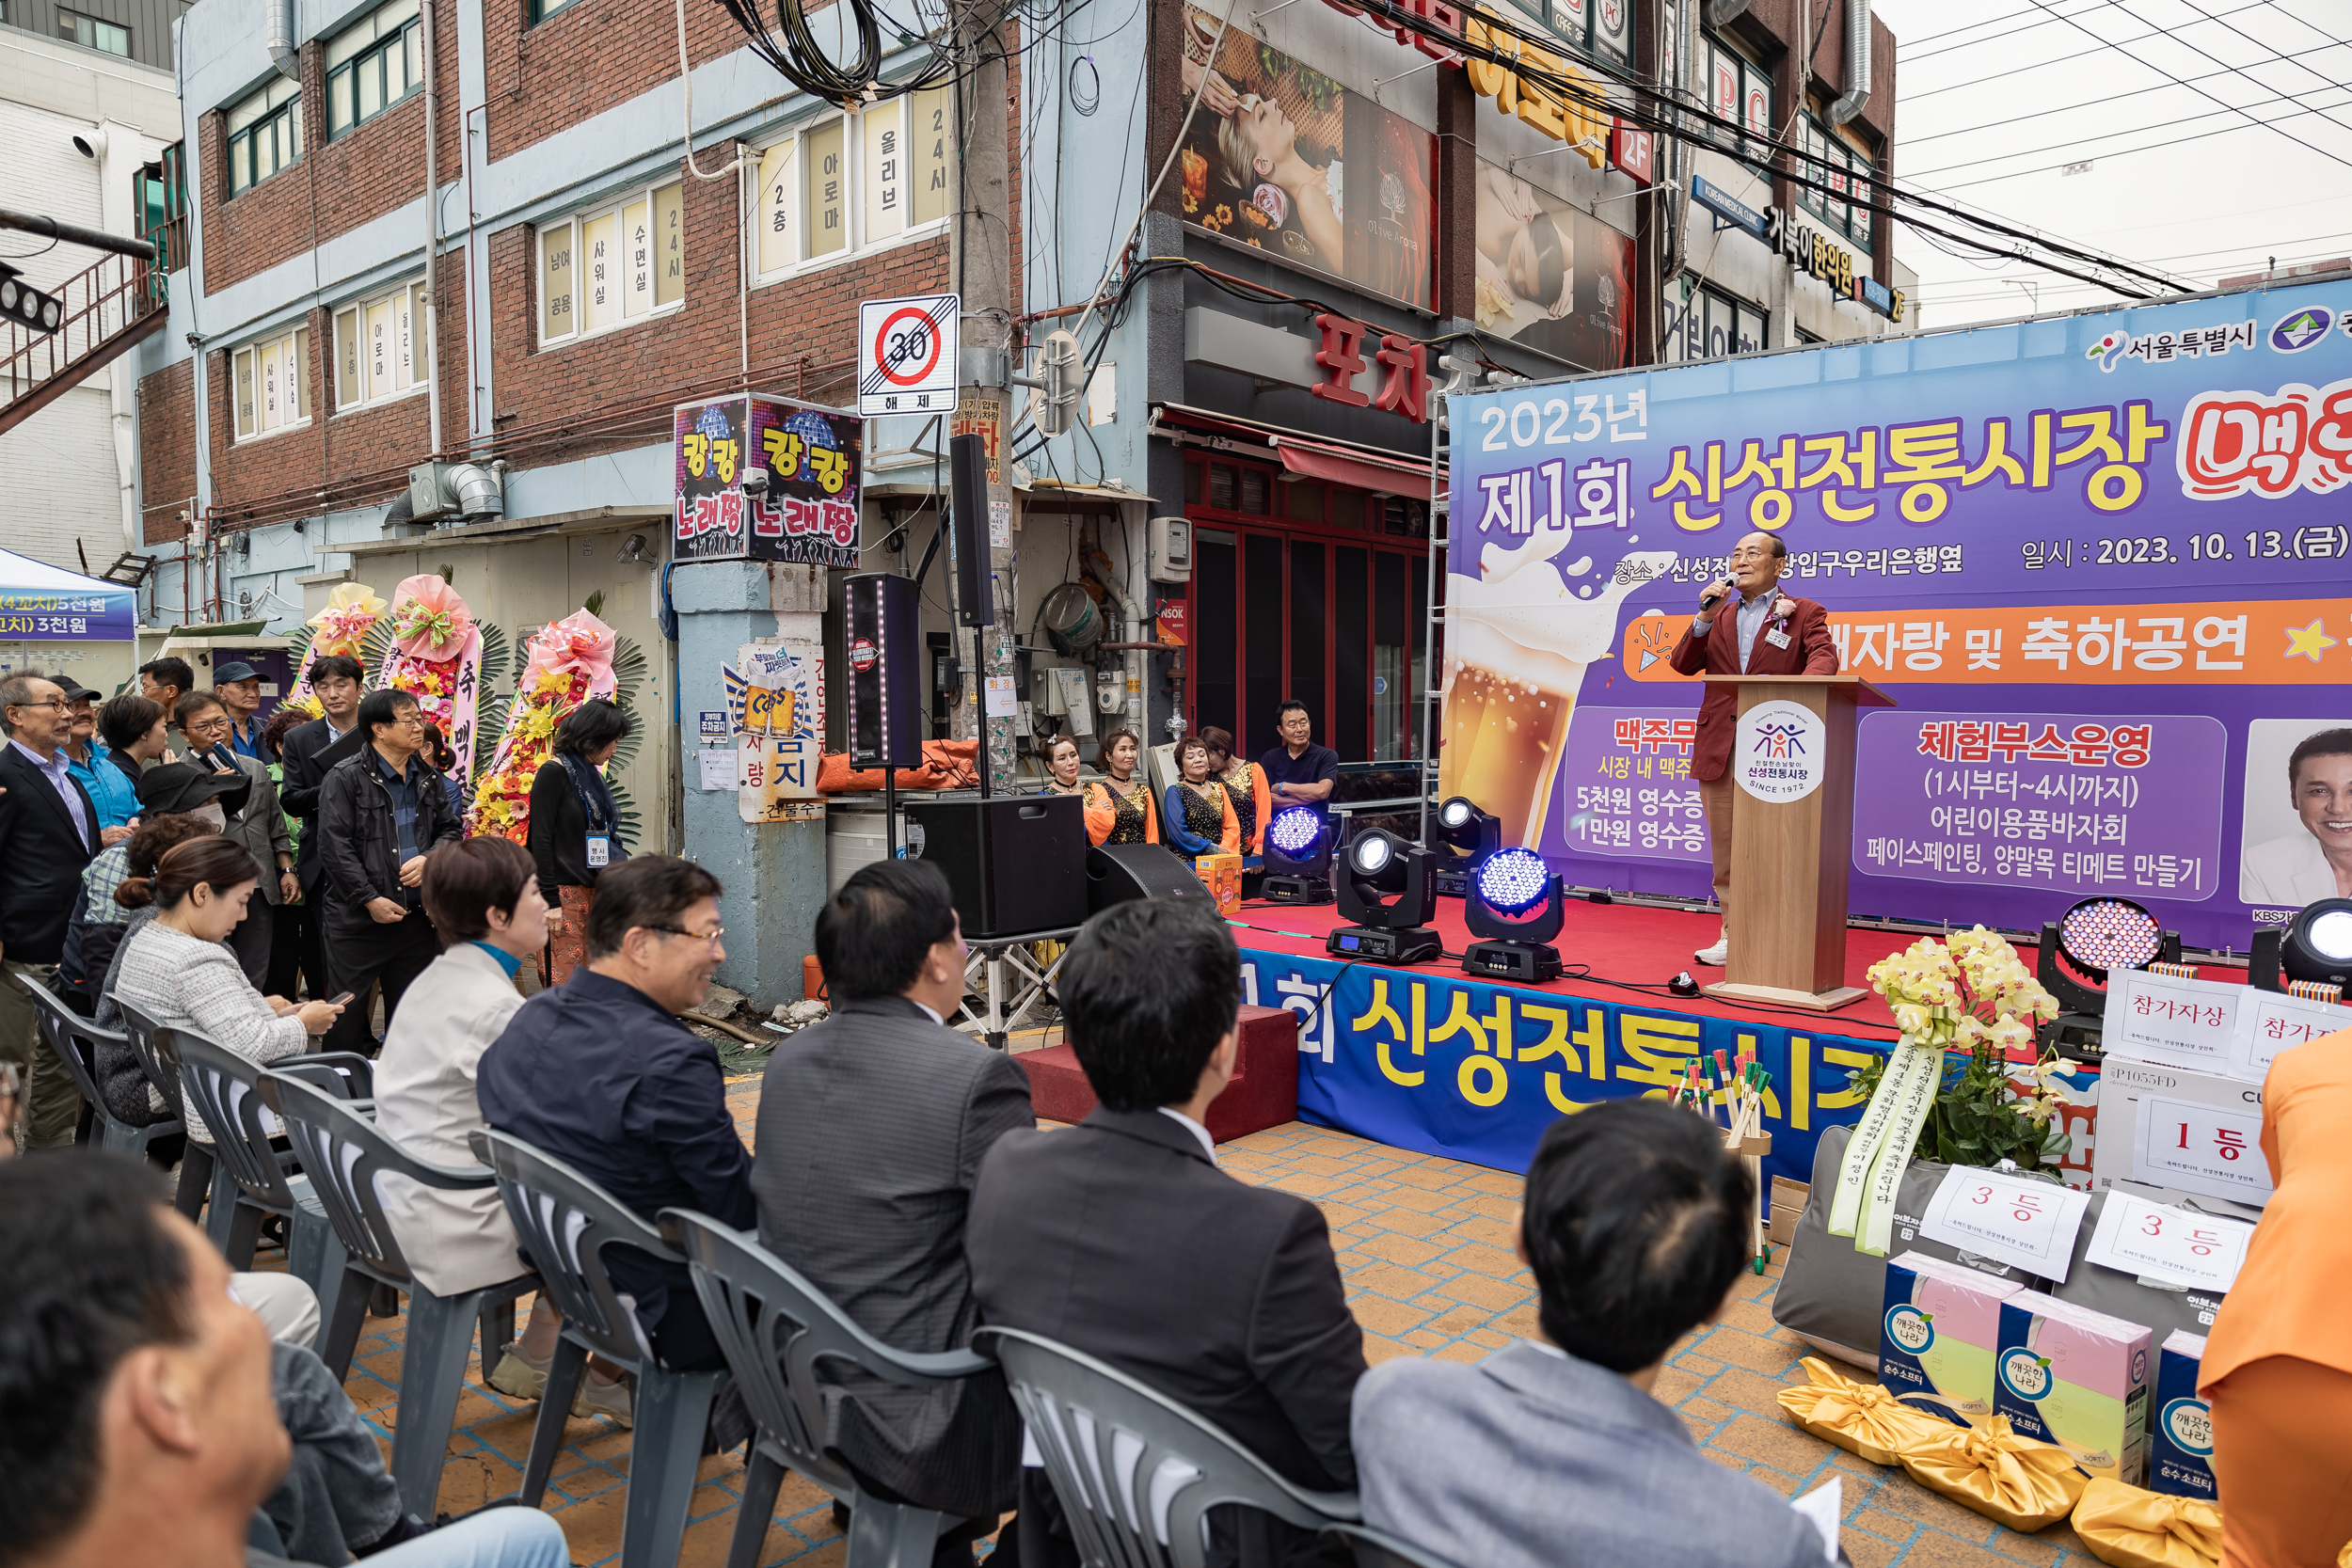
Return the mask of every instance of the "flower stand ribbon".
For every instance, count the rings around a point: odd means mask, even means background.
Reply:
[[[2221,1560],[2222,1524],[2218,1504],[2202,1499],[2155,1493],[2106,1478],[2093,1478],[2074,1510],[2072,1520],[2074,1530],[2093,1556],[2116,1568],[2216,1568]]]
[[[378,673],[377,685],[415,695],[422,717],[448,738],[455,756],[456,775],[462,783],[471,775],[482,659],[482,636],[460,594],[437,574],[421,574],[405,579],[395,588],[390,613],[391,642]]]
[[[610,698],[617,688],[613,665],[618,634],[583,608],[561,622],[548,624],[528,640],[524,668],[507,713],[504,736],[474,795],[472,832],[500,833],[517,843],[527,843],[530,789],[536,774],[552,754],[552,737],[561,720],[589,697]]]
[[[1904,1469],[1919,1483],[2011,1528],[2030,1533],[2069,1516],[2091,1481],[2066,1449],[2015,1434],[2007,1417],[1994,1415],[1978,1426],[1944,1428],[1939,1433],[1908,1445],[1899,1455]]]
[[[1952,1430],[1951,1424],[1901,1402],[1886,1388],[1851,1380],[1819,1357],[1804,1357],[1801,1364],[1811,1381],[1809,1386],[1784,1387],[1776,1398],[1800,1429],[1880,1465],[1898,1465],[1901,1449],[1909,1444],[1938,1437]]]
[[[316,658],[332,654],[358,657],[365,638],[387,605],[370,587],[357,582],[342,582],[333,587],[327,607],[308,621],[313,630],[291,686],[287,701],[317,711],[310,687],[309,673]]]

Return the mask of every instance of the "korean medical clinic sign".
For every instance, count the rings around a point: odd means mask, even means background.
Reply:
[[[1854,911],[2032,927],[2061,898],[2099,890],[2141,898],[2194,942],[2245,946],[2252,926],[2301,903],[2323,847],[2292,804],[2286,762],[2300,738],[2352,723],[2352,282],[2248,291],[2150,307],[1531,385],[1451,398],[1453,512],[1443,787],[1476,799],[1579,883],[1704,895],[1707,856],[1687,739],[1675,733],[1701,694],[1667,659],[1740,537],[1760,529],[1788,546],[1783,592],[1822,602],[1844,669],[1887,689],[1901,705],[1865,721],[1856,768]]]

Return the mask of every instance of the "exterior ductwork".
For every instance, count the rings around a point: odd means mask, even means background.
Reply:
[[[456,464],[449,468],[445,479],[450,493],[455,498],[458,516],[469,520],[504,515],[502,489],[499,476],[483,467],[472,464]]]
[[[266,45],[277,71],[287,80],[299,84],[301,78],[294,40],[294,0],[274,0],[271,7],[272,31]]]
[[[1747,11],[1753,0],[1708,0],[1707,10],[1707,22],[1711,26],[1722,27]]]
[[[1868,0],[1845,0],[1847,27],[1845,52],[1847,90],[1829,109],[1831,123],[1844,125],[1861,114],[1869,100],[1872,64],[1871,44],[1871,13]]]

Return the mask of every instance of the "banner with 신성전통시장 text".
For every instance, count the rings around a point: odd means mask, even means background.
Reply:
[[[2099,893],[2137,898],[2194,945],[2246,947],[2254,926],[2352,887],[2352,281],[2244,291],[2188,301],[1517,387],[1453,399],[1441,787],[1503,817],[1507,841],[1534,846],[1574,883],[1706,896],[1707,839],[1692,762],[1700,686],[1666,661],[1738,539],[1761,528],[1789,551],[1782,592],[1824,604],[1842,663],[1900,704],[1860,721],[1850,899],[1852,912],[2030,927]]]

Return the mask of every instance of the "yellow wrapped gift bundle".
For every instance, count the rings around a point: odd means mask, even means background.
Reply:
[[[1806,1357],[1801,1363],[1811,1384],[1783,1388],[1776,1398],[1800,1429],[1880,1465],[1899,1465],[1900,1449],[1910,1443],[1945,1434],[1953,1429],[1947,1421],[1904,1403],[1884,1387],[1850,1379],[1819,1357]]]
[[[2073,1514],[2072,1525],[2089,1551],[2114,1568],[2215,1568],[2221,1560],[2222,1524],[2219,1505],[2197,1498],[2156,1493],[2104,1478],[2090,1480]]]
[[[1905,1470],[1921,1484],[2011,1528],[2031,1532],[2069,1516],[2090,1482],[2067,1450],[2018,1435],[2005,1417],[1994,1415],[1979,1427],[1947,1428],[1941,1434],[1909,1445],[1899,1455]]]

